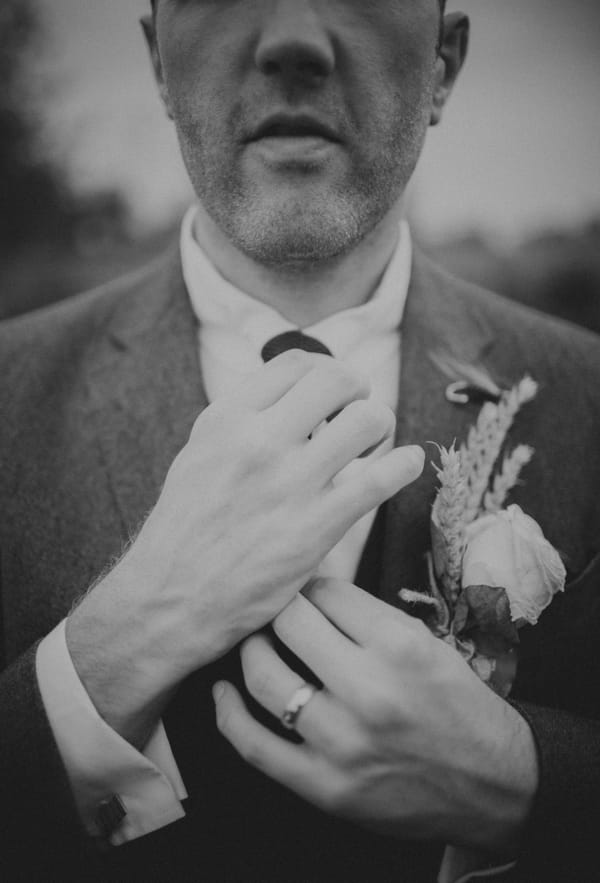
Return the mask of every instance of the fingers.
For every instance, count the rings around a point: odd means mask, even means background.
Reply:
[[[323,614],[302,595],[298,595],[273,621],[273,627],[279,639],[308,666],[330,691],[343,702],[352,698],[356,673],[360,671],[362,651],[333,625]]]
[[[376,598],[349,582],[328,578],[321,578],[313,580],[303,591],[304,595],[327,619],[352,640],[364,647],[378,646],[387,641],[390,631],[394,632],[393,641],[399,643],[403,629],[419,630],[423,628],[422,623],[388,604]]]
[[[332,489],[329,496],[328,504],[331,509],[330,517],[334,520],[339,520],[340,513],[344,513],[346,529],[367,513],[376,508],[418,478],[422,472],[425,459],[424,450],[418,446],[407,446],[394,449],[380,458],[366,464],[366,468],[358,473],[349,480]]]
[[[312,371],[316,364],[323,360],[332,361],[330,357],[312,354],[299,350],[290,350],[272,360],[251,374],[229,397],[229,402],[238,403],[243,407],[258,410],[263,410],[272,406],[283,396],[298,383],[300,379]]]
[[[280,738],[257,722],[248,712],[238,692],[231,684],[221,683],[214,686],[213,695],[216,705],[217,726],[222,734],[238,752],[244,760],[267,775],[309,800],[314,799],[314,766],[310,753],[304,745],[295,745]]]
[[[288,703],[296,691],[305,684],[304,680],[287,666],[274,649],[272,642],[266,635],[257,634],[244,641],[241,650],[241,658],[245,682],[251,695],[276,718],[280,719]],[[312,745],[327,746],[336,744],[347,727],[347,721],[342,709],[326,691],[316,691],[299,713],[294,728],[300,735]]]
[[[369,398],[370,386],[368,382],[330,357],[320,356],[311,371],[302,376],[294,386],[275,403],[269,413],[275,431],[282,433],[291,438],[306,439],[326,419],[354,401]]]
[[[396,420],[393,411],[384,404],[373,399],[353,401],[332,421],[324,426],[311,441],[306,450],[306,454],[322,474],[324,480],[328,481],[352,461],[370,449],[376,447],[394,435]]]

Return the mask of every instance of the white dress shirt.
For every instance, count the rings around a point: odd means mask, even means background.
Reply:
[[[68,775],[82,822],[91,835],[100,836],[96,815],[100,803],[117,794],[128,813],[109,839],[116,846],[151,832],[186,815],[181,802],[187,795],[161,721],[141,754],[102,721],[76,673],[66,645],[64,620],[37,648],[37,674],[43,702]],[[204,386],[209,403],[221,397],[262,364],[260,353],[268,339],[295,327],[272,308],[260,302],[226,282],[194,239],[196,208],[192,207],[183,220],[180,245],[184,279],[199,324],[199,354]],[[367,303],[341,312],[301,330],[325,343],[334,356],[369,379],[374,396],[396,409],[400,366],[400,326],[410,280],[412,257],[410,230],[405,222],[400,223],[397,246],[376,291]],[[375,515],[373,511],[356,523],[324,560],[319,570],[320,574],[353,580]],[[460,852],[447,850],[439,881],[455,883],[472,879],[470,875],[458,877]],[[365,468],[366,459],[353,462],[335,479],[343,482],[350,471]],[[394,444],[392,439],[370,456],[377,457]],[[450,868],[456,862],[457,873]]]

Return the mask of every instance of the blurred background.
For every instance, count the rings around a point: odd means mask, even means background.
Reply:
[[[412,185],[409,208],[413,230],[422,247],[456,274],[600,332],[600,4],[593,0],[450,0],[449,11],[460,8],[472,17],[472,42],[468,63],[441,127],[430,131],[426,150]],[[173,131],[160,106],[138,22],[150,0],[0,0],[0,318],[27,311],[82,290],[143,263],[172,240],[183,211],[192,198]]]

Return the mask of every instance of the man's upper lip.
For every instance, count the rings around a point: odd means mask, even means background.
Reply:
[[[341,140],[339,135],[333,127],[316,116],[305,114],[276,113],[264,119],[252,133],[247,140],[251,142],[267,137],[298,137],[307,136],[320,137],[337,142]]]

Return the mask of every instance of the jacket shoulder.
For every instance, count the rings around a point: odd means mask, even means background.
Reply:
[[[499,346],[505,343],[507,349],[518,348],[528,355],[528,360],[539,365],[549,365],[566,376],[572,376],[573,372],[583,373],[590,372],[600,382],[600,337],[593,332],[520,303],[476,285],[457,278],[428,259],[423,259],[424,271],[430,275],[431,282],[442,287],[446,296],[450,297],[466,311],[477,316]]]
[[[138,333],[168,311],[173,287],[173,267],[178,265],[178,255],[170,252],[141,269],[94,290],[67,299],[55,305],[0,323],[0,460],[21,455],[24,444],[33,444],[33,439],[41,433],[65,431],[63,424],[67,414],[74,414],[84,407],[89,395],[89,385],[96,366],[111,353],[122,346],[120,335]]]
[[[7,393],[12,397],[28,392],[33,393],[38,386],[46,387],[60,374],[63,382],[78,372],[82,363],[113,331],[123,327],[133,328],[155,318],[157,310],[163,309],[168,301],[168,293],[173,266],[178,262],[178,255],[170,251],[144,267],[90,291],[70,297],[58,303],[0,323],[0,404]]]
[[[84,337],[92,338],[103,333],[110,324],[116,311],[123,302],[148,284],[155,274],[157,261],[140,269],[90,290],[69,297],[54,304],[0,322],[0,358],[5,364],[25,350],[30,357],[35,352],[50,350],[54,344]]]

